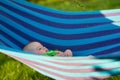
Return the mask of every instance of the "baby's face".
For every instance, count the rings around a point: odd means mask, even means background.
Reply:
[[[29,44],[24,48],[24,52],[25,51],[31,52],[39,54],[43,54],[49,51],[48,50],[48,49],[41,44],[37,42],[33,42]]]
[[[35,47],[35,51],[36,49],[35,53],[36,52],[39,54],[43,54],[49,51],[48,50],[48,49],[42,45],[40,44],[36,46]]]

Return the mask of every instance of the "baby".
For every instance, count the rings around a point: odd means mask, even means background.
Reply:
[[[68,49],[63,52],[56,50],[52,50],[50,51],[40,43],[38,42],[32,42],[30,43],[23,48],[24,51],[29,52],[30,52],[43,55],[50,56],[72,56],[72,51]]]

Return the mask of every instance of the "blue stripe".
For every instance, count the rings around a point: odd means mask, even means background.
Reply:
[[[100,17],[104,17],[104,16],[101,12],[97,11],[99,12],[95,14],[89,14],[91,13],[87,14],[83,14],[79,15],[81,14],[77,15],[72,15],[68,14],[70,15],[60,14],[54,13],[46,11],[42,9],[34,8],[30,6],[24,4],[16,1],[11,1],[14,2],[16,4],[17,4],[23,7],[33,11],[36,12],[40,13],[41,14],[50,16],[55,17],[69,19],[80,19],[89,18],[93,18],[98,17],[96,18]]]
[[[0,25],[1,26],[1,30],[5,33],[14,38],[15,40],[19,41],[21,44],[25,44],[29,42],[29,41],[23,38],[24,38],[15,33],[15,31],[13,31],[13,29],[11,31],[10,28],[8,29],[6,27],[8,26],[8,27],[11,27],[8,24],[4,24],[4,26]],[[4,22],[3,23],[0,21],[3,24]],[[5,26],[5,27],[4,27]]]
[[[11,43],[13,42],[7,39],[10,39],[1,35],[0,36],[0,37],[2,41],[6,41],[7,45],[8,44],[13,48],[18,49],[22,49],[13,43]]]
[[[3,46],[5,45],[0,39],[0,45],[4,45]]]
[[[21,23],[23,25],[27,25],[31,24],[29,25],[31,25],[37,28],[42,29],[49,32],[63,34],[75,34],[86,33],[100,31],[104,30],[108,30],[118,28],[120,28],[114,25],[109,24],[97,26],[90,28],[75,29],[74,28],[74,32],[73,29],[67,29],[53,28],[52,26],[48,26],[40,24],[37,23],[31,20],[24,18],[23,17],[12,12],[6,9],[1,7],[1,9],[5,10],[5,12],[9,13],[11,15],[15,16],[16,14],[16,17],[25,22],[27,22],[27,23]],[[5,15],[3,12],[3,15],[7,16],[9,15]],[[119,23],[116,24],[120,25],[120,21]],[[26,24],[28,23],[30,24],[28,24]]]
[[[87,53],[90,52],[89,50],[87,51],[89,52],[84,51],[84,53],[90,54],[91,53]],[[12,31],[17,32],[19,31],[14,31],[14,29],[12,29]],[[86,55],[84,54],[77,54],[80,55]],[[83,53],[83,52],[76,52],[79,53]],[[96,51],[98,50],[96,49],[95,49]],[[16,38],[18,39],[17,36]],[[4,23],[3,21],[2,23]],[[7,26],[6,25],[6,27],[7,27]],[[6,31],[6,30],[5,29],[5,31]],[[7,32],[8,32],[8,31],[7,30]],[[17,44],[18,44],[18,43],[17,42]],[[93,50],[92,51],[93,53]]]
[[[106,22],[106,20],[106,19],[104,15],[105,14],[101,14],[103,13],[100,14],[104,16],[102,18],[96,17],[98,18],[93,18],[93,17],[89,19],[80,19],[82,18],[76,19],[72,19],[74,20],[69,19],[65,20],[67,19],[62,19],[48,16],[44,14],[43,16],[42,14],[31,11],[31,9],[29,10],[20,6],[17,5],[12,6],[14,5],[12,4],[11,6],[13,7],[17,9],[22,10],[22,12],[31,13],[31,15],[37,16],[37,18],[42,18],[48,20],[46,21],[50,21],[58,23],[72,24],[77,24],[84,23],[85,26],[85,23],[89,24],[90,24],[90,25],[88,26],[100,24],[103,24],[105,22],[101,22],[104,18]],[[116,16],[112,16],[114,17],[110,17],[110,18],[115,20],[119,20],[120,19]],[[91,24],[88,22],[91,21],[93,22]],[[111,20],[107,20],[107,21],[111,22]],[[16,6],[18,7],[16,8],[15,6]],[[85,16],[87,16],[86,14]],[[91,16],[90,14],[89,16]],[[102,20],[101,21],[101,19],[102,19]],[[97,21],[99,22],[96,22]],[[102,23],[99,23],[100,22]],[[95,24],[93,24],[93,23],[94,23]]]
[[[96,53],[94,54],[91,54],[97,56],[98,55],[109,54],[119,51],[120,51],[120,46],[112,48]],[[120,52],[119,53],[120,55]]]
[[[12,4],[11,6],[5,5],[8,3],[5,4],[1,3],[1,5],[13,11],[14,11],[14,12],[26,17],[27,18],[31,19],[39,23],[40,21],[42,24],[46,24],[50,26],[61,27],[61,26],[64,27],[69,27],[73,28],[73,26],[79,27],[81,25],[79,24],[69,24],[74,22],[77,23],[75,22],[82,23],[86,23],[88,27],[89,25],[89,21],[91,21],[90,25],[91,27],[91,23],[94,23],[94,26],[96,22],[97,24],[96,25],[100,24],[101,21],[101,24],[105,24],[106,21],[106,23],[113,22],[111,20],[104,18],[106,17],[102,18],[97,19],[99,18],[96,19],[92,18],[93,19],[84,20],[72,21],[66,20],[68,21],[64,20],[66,21],[62,20],[58,20],[50,18],[46,18],[48,17],[46,16],[42,18],[38,16],[41,16],[33,13],[34,14],[29,14],[33,12],[29,12],[28,9],[26,14],[26,12],[23,12],[27,10],[22,11],[17,9],[15,9],[15,8]],[[69,23],[67,24],[54,22],[56,21],[65,22]],[[119,21],[119,19],[116,15],[116,18],[114,15],[113,19],[114,17],[117,21],[117,18]],[[44,18],[49,19],[54,21],[52,21],[44,20],[46,19]],[[14,7],[11,7],[12,6]]]
[[[49,37],[49,36],[57,39],[62,39],[66,40],[67,39],[72,39],[70,40],[75,39],[82,39],[96,37],[108,35],[116,33],[119,33],[120,31],[120,29],[116,29],[103,31],[96,32],[86,33],[80,34],[76,34],[70,35],[72,34],[67,35],[63,34],[65,35],[61,34],[58,34],[45,31],[44,31],[40,29],[38,30],[39,29],[31,25],[26,23],[26,24],[22,21],[18,20],[20,19],[14,18],[15,17],[8,15],[10,14],[6,14],[6,13],[2,11],[4,16],[6,16],[10,18],[8,19],[12,19],[16,22],[20,24],[23,24],[24,23],[23,27],[24,26],[27,28],[31,29],[33,31],[38,33]],[[3,23],[5,22],[0,22]]]
[[[79,55],[81,55],[80,52]],[[97,49],[96,48],[96,50],[97,50]],[[84,55],[85,55],[85,54],[84,53]]]
[[[115,47],[120,46],[119,42],[118,44],[111,45],[97,48],[90,49],[81,51],[76,51],[74,52],[75,56],[82,56],[95,54],[101,52]],[[110,51],[110,53],[111,53],[111,52]]]
[[[9,45],[4,41],[2,41],[1,37],[0,39],[0,44],[1,46],[5,46],[12,47]],[[1,35],[0,34],[0,36],[1,36]]]
[[[94,56],[97,58],[101,58],[104,59],[102,58],[106,59],[104,58],[111,59],[120,59],[120,51],[116,51],[118,52],[109,53],[111,54],[98,55]]]
[[[112,42],[112,41],[111,40],[111,42]],[[101,43],[100,42],[100,44],[101,44]],[[58,47],[58,49],[59,49],[59,48]]]
[[[2,21],[6,22],[7,21],[6,20],[10,22],[7,22],[10,26],[11,24],[10,23],[14,24],[15,26],[14,27],[19,30],[20,30],[24,33],[31,36],[32,37],[39,40],[39,38],[42,42],[43,41],[56,45],[67,46],[74,46],[86,44],[98,42],[106,40],[113,39],[119,36],[120,36],[120,34],[117,34],[104,37],[105,36],[102,37],[94,38],[79,40],[63,40],[55,39],[48,37],[45,36],[32,31],[33,30],[30,30],[24,27],[19,24],[17,24],[9,19],[6,18],[2,16],[1,17],[5,19]],[[35,35],[30,35],[30,34],[34,34]]]
[[[90,22],[90,24],[84,24],[83,25],[84,21],[88,21],[86,20],[83,20],[83,22],[80,22],[82,26],[86,27],[90,27],[88,28],[84,28],[79,25],[80,26],[74,26],[79,24],[77,24],[70,26],[68,26],[68,29],[64,29],[67,27],[65,25],[65,28],[60,26],[55,26],[59,24],[57,24],[54,26],[49,26],[38,23],[36,19],[34,20],[32,19],[36,18],[39,20],[40,18],[35,17],[36,12],[35,14],[34,12],[28,10],[29,11],[27,12],[34,13],[31,18],[29,18],[28,19],[25,17],[21,16],[21,13],[23,13],[23,12],[27,15],[29,14],[29,17],[32,15],[31,14],[24,12],[24,11],[22,12],[19,8],[23,9],[26,10],[28,9],[26,9],[21,7],[17,5],[12,5],[14,3],[10,2],[10,4],[10,5],[14,7],[12,7],[8,6],[9,4],[9,2],[9,1],[6,0],[8,3],[5,2],[4,5],[8,7],[6,7],[6,8],[0,7],[5,12],[1,12],[3,16],[5,17],[1,16],[2,22],[3,27],[5,27],[12,31],[13,28],[13,32],[17,35],[17,34],[21,36],[21,37],[25,37],[26,41],[27,40],[33,41],[31,40],[41,41],[45,46],[47,45],[51,50],[51,45],[53,49],[61,49],[63,50],[69,48],[73,50],[75,52],[80,51],[78,52],[87,51],[92,52],[94,48],[95,50],[96,48],[96,53],[102,52],[106,53],[104,52],[106,51],[109,55],[110,51],[114,51],[114,52],[118,50],[120,48],[114,47],[108,49],[107,50],[108,46],[118,45],[116,44],[120,43],[120,36],[119,32],[120,30],[118,26],[120,25],[118,22],[117,24],[119,25],[117,26],[112,23],[106,23],[94,24],[93,26],[93,21]],[[20,13],[16,14],[18,12],[14,13],[14,10],[15,10],[19,11]],[[116,20],[120,17],[112,17]],[[71,25],[72,23],[67,22],[70,24],[64,24],[67,25]],[[10,9],[13,9],[13,13],[12,11],[7,10]],[[59,22],[62,22],[66,19],[64,19]],[[108,21],[112,22],[113,21],[109,20],[105,19]],[[8,38],[10,38],[11,41],[12,37],[12,36]],[[81,39],[79,40],[73,40],[74,39]],[[42,34],[41,35],[39,31],[41,31]],[[35,34],[37,37],[37,38],[33,35]],[[56,35],[54,36],[50,36],[54,34]],[[106,48],[106,50],[102,50],[104,48]],[[71,28],[75,27],[74,30]],[[15,9],[15,6],[17,7],[19,7]],[[9,26],[6,27],[5,24]],[[97,37],[99,36],[104,36],[102,37]],[[5,34],[3,31],[2,34]],[[92,38],[92,37],[96,37],[97,38]],[[60,40],[60,39],[64,39],[65,40]],[[97,18],[97,20],[99,19],[101,18]],[[47,22],[44,24],[48,24]],[[54,24],[52,23],[50,22],[50,24]],[[71,15],[66,15],[68,16],[72,15],[70,14]],[[17,44],[18,42],[14,43]],[[81,14],[78,15],[81,16]],[[76,30],[75,31],[75,32],[72,31]],[[66,36],[70,35],[69,36],[69,37]],[[49,18],[52,19],[54,18]],[[89,21],[90,19],[87,20]],[[68,21],[70,20],[65,20]],[[5,22],[8,21],[10,22]],[[88,25],[90,26],[85,26]],[[100,26],[95,26],[98,25]],[[57,27],[59,28],[54,28]],[[119,34],[114,34],[117,33]],[[50,37],[45,37],[48,36]],[[90,38],[92,39],[87,39]],[[90,15],[89,13],[88,15]],[[56,18],[55,20],[57,20]],[[103,21],[105,21],[104,19]],[[62,25],[64,25],[63,23]],[[10,34],[12,35],[14,34]],[[70,38],[71,40],[69,40]],[[78,54],[80,54],[79,52]],[[86,54],[85,52],[84,54]],[[76,55],[75,53],[74,55]],[[12,21],[13,20],[15,21]],[[40,27],[41,26],[43,27]],[[69,29],[70,28],[72,29]],[[105,36],[106,35],[108,36]],[[60,42],[62,43],[59,43]]]
[[[5,31],[1,31],[3,36],[7,38],[6,39],[10,40],[12,43],[18,47],[19,45],[19,48],[23,48],[25,46],[23,44],[19,42],[11,36],[10,35],[5,33]],[[8,44],[9,44],[9,43],[8,42]],[[15,48],[15,47],[14,46],[14,48]]]
[[[75,47],[75,50],[85,50],[92,49],[100,47],[109,46],[111,45],[120,43],[120,38],[115,38],[117,39],[114,39],[103,41],[90,44],[84,45],[79,46],[81,47]]]

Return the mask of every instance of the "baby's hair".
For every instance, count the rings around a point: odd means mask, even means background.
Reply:
[[[23,49],[24,51],[31,52],[33,51],[33,46],[34,48],[33,44],[37,43],[41,44],[38,42],[30,42],[30,43],[26,45]]]

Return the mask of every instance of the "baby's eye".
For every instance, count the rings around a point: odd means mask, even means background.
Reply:
[[[41,48],[38,48],[38,50],[41,50]]]

